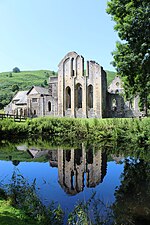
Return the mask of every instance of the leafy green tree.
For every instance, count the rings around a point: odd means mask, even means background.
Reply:
[[[44,80],[44,86],[47,86],[48,85],[47,80]]]
[[[108,2],[107,13],[111,15],[116,24],[115,24],[114,28],[118,33],[118,35],[121,41],[116,43],[116,49],[113,53],[114,60],[113,64],[116,69],[118,74],[123,78],[125,90],[125,94],[128,100],[138,94],[140,97],[140,105],[143,110],[144,108],[147,115],[147,110],[150,106],[150,53],[150,22],[149,18],[150,12],[150,0],[111,0]]]
[[[19,91],[19,86],[16,84],[15,83],[12,87],[12,91],[15,92],[15,91]]]
[[[19,73],[20,71],[21,70],[17,67],[13,68],[13,70],[14,73]]]

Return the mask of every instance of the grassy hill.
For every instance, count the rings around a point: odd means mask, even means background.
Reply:
[[[57,75],[58,74],[53,71],[45,70],[39,70],[35,71],[24,71],[17,73],[10,72],[6,72],[0,73],[0,109],[2,108],[9,103],[14,95],[16,94],[17,90],[15,87],[16,84],[19,88],[19,90],[28,90],[34,85],[40,86],[47,87],[48,79],[51,76]]]
[[[10,102],[12,98],[16,93],[17,92],[16,85],[19,87],[19,90],[28,90],[34,85],[39,86],[48,87],[48,78],[51,76],[57,75],[57,73],[53,71],[47,70],[38,70],[36,71],[24,71],[17,73],[10,72],[6,72],[0,73],[0,109],[1,109]],[[107,76],[108,86],[114,78],[115,76],[115,72],[107,71]]]
[[[106,71],[107,75],[107,85],[109,85],[115,77],[116,76],[116,72],[110,71]]]

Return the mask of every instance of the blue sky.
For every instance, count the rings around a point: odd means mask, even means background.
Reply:
[[[58,67],[57,66],[63,57],[70,51],[75,51],[87,60],[94,60],[100,64],[106,70],[115,70],[110,64],[112,60],[111,52],[115,49],[115,43],[118,39],[117,33],[113,29],[114,24],[111,20],[111,18],[106,12],[106,8],[107,0],[0,0],[0,72],[11,71],[16,66],[20,68],[20,70],[30,70],[47,69],[57,71]]]

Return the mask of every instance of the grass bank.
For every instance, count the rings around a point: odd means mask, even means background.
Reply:
[[[11,206],[10,202],[5,200],[0,200],[0,222],[1,220],[0,224],[3,225],[13,225],[11,224],[20,225],[27,225],[25,224],[31,225],[35,225],[40,224],[30,218],[29,216],[25,215],[26,214],[19,209],[14,208],[16,207]]]
[[[11,139],[25,137],[25,138],[34,137],[43,137],[45,138],[58,137],[65,142],[73,143],[71,141],[80,141],[90,140],[91,142],[95,142],[99,143],[106,140],[108,142],[109,140],[115,143],[125,143],[129,142],[137,143],[141,146],[149,147],[150,143],[150,118],[136,119],[84,119],[64,118],[44,117],[39,118],[29,119],[23,123],[17,123],[9,119],[0,120],[0,135],[1,139]]]

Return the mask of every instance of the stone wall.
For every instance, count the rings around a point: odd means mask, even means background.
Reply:
[[[123,97],[118,94],[113,94],[108,92],[107,95],[107,102],[106,113],[106,117],[111,118],[120,118],[125,117],[124,108],[124,103],[125,105]]]
[[[58,72],[58,116],[63,117],[63,116],[72,117],[79,117],[84,118],[91,117],[95,117],[102,118],[104,114],[105,116],[106,96],[107,85],[106,78],[106,74],[102,67],[94,61],[88,61],[86,67],[86,73],[84,73],[84,58],[75,52],[70,52],[64,57],[58,66],[59,67]]]

